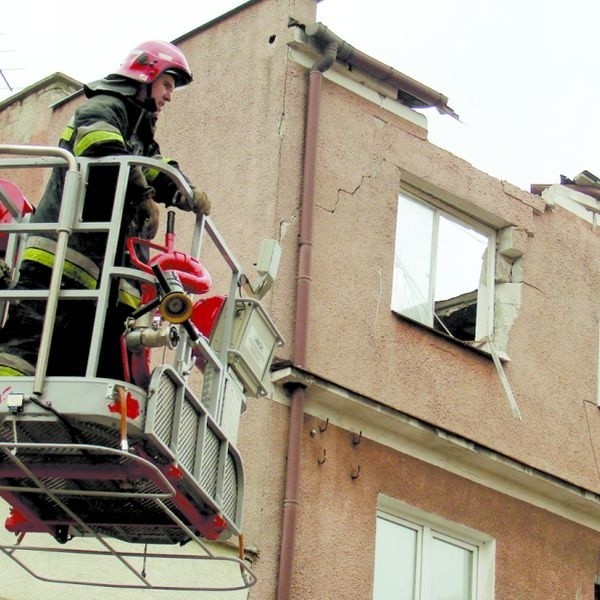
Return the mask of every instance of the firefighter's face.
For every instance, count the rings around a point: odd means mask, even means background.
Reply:
[[[157,108],[155,113],[156,117],[160,114],[166,104],[171,101],[172,95],[175,88],[175,80],[173,76],[165,73],[163,73],[156,78],[152,84],[151,89],[151,96],[154,100]]]

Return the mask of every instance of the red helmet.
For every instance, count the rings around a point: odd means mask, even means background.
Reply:
[[[186,58],[180,50],[172,44],[167,42],[153,40],[142,43],[132,50],[116,73],[143,83],[151,83],[161,74],[166,72],[174,77],[176,87],[189,84],[192,80],[192,74]]]

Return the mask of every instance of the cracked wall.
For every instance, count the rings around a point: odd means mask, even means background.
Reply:
[[[510,331],[518,315],[521,303],[523,280],[523,255],[525,251],[528,236],[532,234],[511,226],[500,230],[497,235],[497,246],[495,272],[494,325],[494,334],[493,338],[496,348],[501,356],[507,356],[507,350]]]
[[[597,328],[578,327],[580,357],[585,357],[585,379],[574,355],[560,368],[562,339],[574,343],[568,320],[585,315],[590,322],[598,321],[593,285],[598,285],[599,272],[578,262],[565,264],[563,246],[567,241],[573,257],[585,257],[590,246],[598,248],[597,234],[583,229],[564,212],[545,212],[543,200],[473,168],[470,164],[428,142],[415,126],[325,79],[321,106],[313,256],[312,298],[310,306],[308,368],[320,376],[394,408],[443,427],[553,473],[594,489],[599,487],[598,474],[591,450],[586,414],[575,396],[595,401],[595,390]],[[497,235],[494,328],[494,342],[499,355],[508,360],[503,367],[523,420],[516,419],[491,358],[394,315],[390,310],[397,197],[405,185],[494,229]],[[571,438],[563,419],[576,421],[577,437]],[[537,359],[552,354],[552,369]],[[589,426],[600,433],[600,420],[594,417]],[[568,297],[583,295],[576,309]],[[560,235],[566,224],[578,232]],[[564,282],[571,282],[567,294]],[[544,377],[554,385],[541,383]]]

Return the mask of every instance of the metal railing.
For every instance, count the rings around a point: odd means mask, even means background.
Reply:
[[[254,585],[256,578],[242,557],[235,559],[214,554],[182,518],[172,510],[172,500],[180,491],[145,457],[135,455],[123,448],[99,446],[91,434],[87,443],[58,444],[53,440],[31,443],[20,441],[16,426],[45,427],[41,414],[57,421],[52,435],[61,428],[68,434],[71,421],[79,423],[88,419],[98,429],[118,436],[112,423],[106,424],[106,387],[97,375],[110,292],[119,278],[155,284],[154,276],[132,267],[118,264],[121,220],[125,205],[130,169],[137,166],[152,168],[165,173],[175,183],[179,193],[190,197],[192,190],[179,171],[161,161],[137,156],[114,156],[97,159],[75,159],[68,151],[53,147],[0,145],[0,169],[64,168],[64,191],[57,223],[21,222],[0,223],[0,233],[21,236],[50,232],[57,240],[54,266],[48,290],[0,289],[0,302],[46,300],[45,318],[40,340],[35,377],[4,378],[7,387],[21,395],[22,404],[9,415],[0,402],[0,426],[11,424],[15,434],[0,440],[0,493],[5,499],[14,494],[45,495],[61,514],[66,514],[83,535],[94,538],[103,546],[99,551],[52,549],[48,546],[0,545],[0,550],[37,579],[66,583],[124,588],[133,587],[172,590],[240,590]],[[153,502],[183,532],[185,537],[199,544],[203,551],[195,558],[234,562],[241,578],[239,584],[208,585],[154,584],[129,559],[134,557],[190,560],[190,556],[171,553],[128,552],[114,547],[106,538],[71,509],[65,499],[72,495],[123,497],[121,493],[69,488],[79,477],[76,467],[70,466],[64,474],[64,484],[58,493],[47,485],[39,474],[40,464],[31,465],[27,460],[31,454],[50,454],[59,447],[84,456],[90,452],[105,457],[118,455],[128,464],[144,471],[144,475],[159,491],[148,494],[131,493],[133,499]],[[230,277],[225,289],[226,300],[220,319],[222,329],[217,348],[201,335],[193,338],[180,326],[180,342],[172,353],[170,366],[183,382],[187,380],[199,352],[209,367],[204,376],[213,378],[203,398],[206,414],[197,407],[199,422],[209,423],[215,439],[223,440],[218,458],[222,461],[225,455],[239,467],[239,481],[243,483],[241,460],[219,427],[231,340],[236,312],[236,300],[243,277],[241,266],[209,217],[196,217],[189,254],[198,260],[207,240],[211,242]],[[84,300],[95,304],[89,353],[85,373],[80,377],[56,377],[47,373],[51,353],[62,349],[53,347],[53,336],[59,300]],[[43,578],[18,557],[27,550],[114,556],[138,580],[135,584]],[[61,289],[63,267],[70,237],[74,234],[101,233],[106,235],[104,258],[97,286],[94,290]],[[98,222],[82,221],[87,184],[91,169],[109,165],[117,169],[114,198],[110,220]],[[137,388],[129,382],[112,382],[129,389],[143,406],[142,413],[158,396]],[[165,452],[164,457],[178,464],[177,448],[162,447],[157,435],[154,447]],[[82,384],[95,399],[77,397],[78,407],[72,407],[74,399],[65,390],[74,389],[73,395],[81,394]],[[138,441],[144,437],[144,423],[136,422],[129,427]],[[6,483],[15,469],[22,474],[22,484],[12,486]],[[241,515],[241,500],[243,493],[239,492],[237,511]],[[193,407],[197,400],[191,399],[186,406]],[[205,493],[199,485],[198,498]],[[103,409],[95,414],[95,404]],[[51,463],[47,469],[60,468]]]

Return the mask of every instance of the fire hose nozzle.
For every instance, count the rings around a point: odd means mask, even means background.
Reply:
[[[181,324],[191,316],[193,308],[193,303],[191,298],[185,291],[179,277],[175,271],[166,271],[164,280],[165,286],[168,291],[160,302],[159,308],[162,318],[170,323]]]

